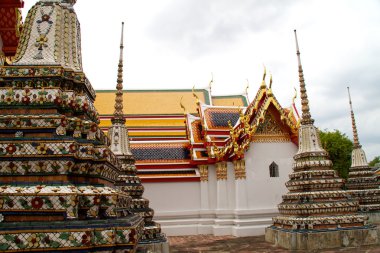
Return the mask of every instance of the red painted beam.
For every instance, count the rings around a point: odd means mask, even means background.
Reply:
[[[24,6],[24,1],[22,0],[1,0],[0,3],[0,8],[23,8]]]

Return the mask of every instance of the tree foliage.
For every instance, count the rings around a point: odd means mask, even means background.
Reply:
[[[369,161],[369,166],[373,167],[377,164],[380,163],[380,156],[376,156],[370,163]]]
[[[329,157],[333,163],[333,168],[338,172],[339,176],[343,178],[347,178],[349,169],[351,165],[351,153],[353,148],[353,144],[351,140],[343,133],[338,130],[330,131],[324,130],[319,132],[320,137],[323,148],[329,153]]]

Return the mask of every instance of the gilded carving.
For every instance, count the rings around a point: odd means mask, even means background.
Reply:
[[[266,114],[264,117],[264,122],[258,126],[257,131],[256,129],[256,134],[271,135],[283,135],[285,134],[283,130],[282,130],[271,116],[272,115]]]
[[[242,179],[246,179],[246,175],[245,160],[236,160],[233,162],[234,164],[235,180]]]
[[[201,182],[205,182],[206,181],[207,183],[208,179],[208,165],[200,165],[198,166],[200,174],[200,178]]]
[[[227,163],[225,162],[220,162],[216,164],[216,170],[217,178],[218,182],[220,180],[227,180]]]

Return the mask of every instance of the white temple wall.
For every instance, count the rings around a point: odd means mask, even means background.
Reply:
[[[143,196],[144,197],[150,200],[150,205],[155,211],[156,215],[175,213],[197,212],[201,209],[200,198],[200,182],[165,182],[163,183],[144,183],[145,190]]]
[[[209,192],[208,191],[209,197],[209,206],[211,210],[217,209],[216,208],[217,204],[216,201],[217,197],[216,178],[216,169],[215,165],[209,165],[208,171],[209,175],[208,176],[208,180],[206,183],[208,184],[208,188]]]
[[[235,178],[235,166],[233,162],[227,162],[227,178],[223,177],[217,180],[217,165],[208,165],[208,177],[199,182],[180,182],[144,183],[145,189],[144,197],[149,199],[155,211],[155,218],[162,226],[163,231],[169,235],[180,235],[203,234],[247,236],[264,234],[265,228],[271,224],[271,218],[278,213],[277,205],[282,202],[282,195],[288,191],[284,184],[289,180],[288,176],[292,171],[293,156],[297,151],[297,146],[289,141],[288,143],[253,143],[245,154],[245,167],[246,177]],[[270,177],[269,165],[274,162],[278,165],[279,177]],[[239,172],[244,166],[244,162]]]
[[[292,172],[292,167],[293,157],[297,150],[297,146],[290,142],[286,143],[253,143],[245,155],[247,178],[248,204],[248,209],[277,209],[277,205],[282,202],[282,195],[288,192],[285,184],[289,179],[288,175]],[[279,171],[279,177],[270,177],[269,167],[272,162],[274,162],[278,165]]]
[[[235,184],[234,167],[233,163],[229,162],[227,164],[227,198],[228,208],[229,210],[233,210],[235,207]]]

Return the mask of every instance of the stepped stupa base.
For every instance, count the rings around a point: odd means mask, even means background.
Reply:
[[[123,218],[100,220],[70,220],[50,222],[5,222],[0,223],[0,252],[53,252],[57,251],[70,253],[79,252],[99,252],[103,253],[122,252],[129,253],[136,252],[137,242],[143,228],[143,219],[138,215],[134,214]]]
[[[266,228],[265,233],[265,240],[276,245],[277,246],[292,250],[314,250],[347,247],[357,247],[367,245],[379,244],[380,228],[372,225],[357,228],[330,230],[287,230],[278,228],[273,226]]]

